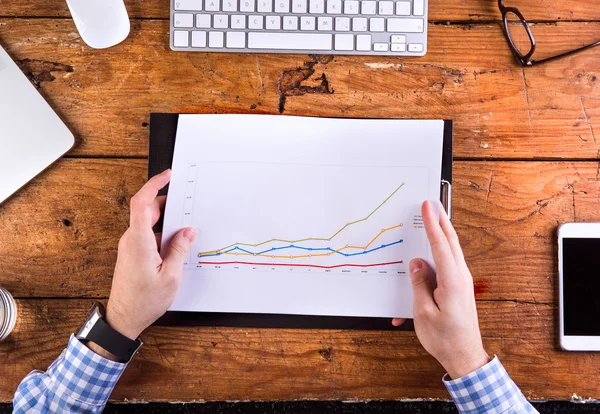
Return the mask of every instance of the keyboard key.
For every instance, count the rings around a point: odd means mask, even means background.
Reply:
[[[337,50],[350,51],[354,49],[354,36],[351,34],[336,34],[335,37],[335,50]]]
[[[250,13],[255,11],[255,0],[241,0],[240,3],[240,11],[243,12],[250,12]]]
[[[220,5],[220,1],[218,0],[206,0],[205,5],[205,10],[208,11],[219,11]]]
[[[396,15],[409,16],[411,15],[411,3],[408,1],[397,1],[396,4]]]
[[[356,50],[361,51],[370,51],[371,49],[371,35],[357,35],[356,42]]]
[[[352,30],[356,32],[366,32],[367,30],[368,22],[367,18],[359,17],[354,17],[352,20]]]
[[[244,32],[227,32],[226,37],[226,42],[227,48],[245,48],[246,46],[246,33]]]
[[[423,16],[424,14],[424,0],[414,0],[413,10],[413,14],[417,16]]]
[[[390,1],[379,1],[379,14],[382,15],[393,15],[394,2]]]
[[[298,30],[298,17],[296,16],[285,16],[283,19],[283,29],[286,30]]]
[[[300,27],[301,25],[301,30],[315,30],[316,28],[316,18],[313,16],[303,16],[302,18],[301,16],[301,20]]]
[[[199,28],[210,28],[211,26],[211,15],[207,14],[197,14],[196,17],[196,27]]]
[[[359,2],[355,0],[345,0],[344,3],[344,13],[347,14],[353,15],[354,14],[359,14]]]
[[[419,52],[423,52],[423,44],[409,44],[408,47],[408,51],[410,52],[414,52],[418,53]]]
[[[174,25],[174,27],[179,28],[190,28],[194,26],[194,16],[193,14],[189,14],[175,13],[173,17]]]
[[[174,5],[174,9],[176,10],[193,11],[201,11],[202,9],[202,0],[177,0]]]
[[[209,32],[209,47],[212,48],[222,48],[224,45],[224,33],[222,32]]]
[[[174,31],[173,33],[173,37],[174,47],[188,47],[189,45],[189,32],[187,31]]]
[[[341,0],[328,0],[327,3],[327,13],[330,14],[340,14],[342,9],[341,8]]]
[[[307,11],[307,0],[292,0],[292,12],[295,13],[305,14]]]
[[[272,12],[272,8],[273,0],[258,0],[258,12],[261,13],[268,13]]]
[[[391,43],[406,43],[406,36],[404,35],[392,35],[391,38]]]
[[[214,28],[221,29],[223,29],[228,28],[229,22],[228,23],[229,17],[228,15],[215,14],[217,15],[214,15],[214,20],[213,24]]]
[[[237,11],[237,5],[238,7],[237,0],[223,0],[223,11],[233,12]]]
[[[192,34],[192,47],[205,48],[207,45],[207,33],[203,31],[193,31]]]
[[[305,50],[332,50],[332,34],[302,33],[276,33],[278,34],[259,32],[250,32],[248,35],[248,48],[253,49],[273,49],[286,50],[290,49]]]
[[[281,23],[280,16],[267,16],[266,19],[266,29],[269,30],[279,30],[281,27]],[[270,33],[269,36],[273,36]]]
[[[328,31],[333,30],[333,22],[332,17],[318,17],[318,30],[323,31]]]
[[[370,21],[370,31],[373,32],[383,32],[385,29],[384,24],[385,26],[385,22],[383,18],[371,18]]]
[[[335,20],[335,30],[338,31],[350,31],[350,18],[346,17],[336,17]]]
[[[392,43],[391,46],[391,51],[396,52],[405,52],[406,50],[406,44],[404,43]]]
[[[261,15],[250,15],[248,19],[248,28],[251,29],[263,29],[263,16]]]
[[[320,14],[324,13],[324,0],[310,0],[310,14]]]
[[[289,13],[290,9],[290,0],[275,0],[275,12],[278,13]]]
[[[245,29],[246,27],[246,16],[244,15],[232,15],[231,18],[231,28],[236,29]]]
[[[373,47],[374,46],[373,50],[376,51],[383,52],[387,52],[389,48],[389,45],[386,43],[374,43]]]
[[[419,33],[423,32],[423,19],[413,19],[391,18],[387,18],[387,32],[414,33]]]
[[[361,14],[366,15],[375,15],[376,13],[376,2],[374,1],[362,1],[361,4]]]

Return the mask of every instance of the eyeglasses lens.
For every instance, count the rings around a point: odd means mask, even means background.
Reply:
[[[518,51],[522,56],[526,56],[530,52],[533,47],[524,23],[517,14],[510,11],[506,13],[506,26],[510,37],[514,45]]]

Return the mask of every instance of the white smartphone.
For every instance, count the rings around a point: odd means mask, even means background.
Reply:
[[[559,254],[559,305],[560,345],[562,349],[569,351],[600,351],[600,223],[565,223],[560,226],[558,232]]]

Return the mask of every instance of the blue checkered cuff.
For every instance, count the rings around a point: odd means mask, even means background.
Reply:
[[[51,379],[60,386],[61,391],[68,392],[74,399],[90,404],[106,403],[115,385],[126,368],[127,364],[109,360],[98,355],[81,343],[75,336],[71,335],[62,363],[53,363],[48,371]]]
[[[538,413],[525,398],[519,389],[509,376],[499,359],[495,356],[493,360],[481,368],[467,375],[455,380],[450,380],[447,374],[443,378],[444,383],[456,405],[460,413],[473,414],[485,413],[494,414],[503,413],[507,414]]]
[[[52,413],[73,412],[100,413],[104,407],[114,387],[128,364],[108,360],[98,355],[84,345],[72,334],[67,347],[57,359],[53,362],[45,373],[41,371],[33,371],[22,381],[16,392],[13,404],[14,413],[39,412]]]

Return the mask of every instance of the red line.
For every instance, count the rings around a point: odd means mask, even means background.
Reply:
[[[198,264],[217,265],[233,265],[237,264],[244,265],[272,266],[291,267],[312,267],[317,268],[330,269],[342,267],[371,267],[391,265],[398,264],[402,264],[404,261],[388,262],[384,263],[364,264],[342,264],[330,266],[326,266],[307,264],[299,264],[277,263],[260,263],[248,262],[232,261],[230,262],[198,262]]]

